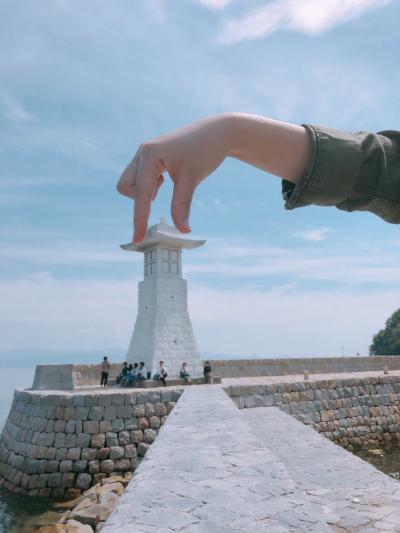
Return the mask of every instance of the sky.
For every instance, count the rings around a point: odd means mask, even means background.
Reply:
[[[389,0],[99,0],[0,0],[0,354],[27,349],[39,355],[48,350],[66,351],[72,356],[85,350],[126,352],[137,313],[137,284],[142,275],[142,256],[121,251],[119,245],[132,239],[132,202],[115,191],[116,181],[140,143],[204,116],[230,111],[244,111],[293,122],[324,125],[349,131],[395,129],[400,125],[400,74],[398,65],[400,4]],[[310,207],[285,212],[278,178],[229,158],[197,191],[191,217],[193,236],[207,239],[206,246],[184,253],[183,270],[189,284],[189,308],[200,352],[216,355],[281,357],[367,354],[371,338],[400,305],[400,238],[398,226],[387,224],[370,213],[346,213],[333,208]],[[152,208],[151,223],[170,216],[171,186],[168,179]]]

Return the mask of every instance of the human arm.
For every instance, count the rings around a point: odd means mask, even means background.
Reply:
[[[140,146],[133,159],[123,172],[117,186],[119,192],[135,200],[134,241],[139,242],[143,239],[146,233],[151,204],[164,180],[163,173],[168,172],[174,184],[174,190],[171,209],[173,220],[179,231],[186,233],[190,231],[189,217],[191,204],[194,192],[199,183],[214,171],[226,157],[233,157],[290,181],[296,183],[303,174],[309,161],[309,135],[304,127],[257,116],[240,113],[228,113],[222,115],[212,116],[146,142]]]
[[[189,217],[192,198],[197,185],[219,166],[226,157],[234,157],[283,178],[283,192],[286,210],[309,205],[333,206],[346,211],[370,211],[390,223],[400,224],[400,131],[387,130],[376,133],[365,131],[349,133],[329,128],[310,125],[298,126],[257,116],[238,113],[229,113],[208,118],[144,143],[123,173],[117,186],[119,192],[135,199],[134,241],[139,242],[145,237],[151,203],[163,181],[163,174],[166,170],[174,183],[174,191],[172,201],[172,217],[177,228],[184,233],[190,232]]]

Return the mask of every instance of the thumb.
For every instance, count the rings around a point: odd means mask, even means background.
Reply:
[[[184,233],[187,233],[191,231],[189,220],[191,205],[195,188],[194,181],[180,178],[175,182],[172,201],[171,212],[174,223],[178,230]]]

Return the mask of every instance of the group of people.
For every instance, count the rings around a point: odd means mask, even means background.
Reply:
[[[140,386],[142,382],[151,377],[151,373],[147,371],[144,362],[129,364],[125,361],[121,370],[116,379],[117,385],[121,387]],[[157,372],[153,377],[153,379],[161,380],[166,387],[166,382],[165,380],[168,375],[165,365],[164,366],[164,361],[159,361],[159,368]]]
[[[117,384],[121,387],[130,386],[136,386],[140,384],[147,379],[147,373],[144,361],[143,362],[131,364],[124,362],[121,371],[116,379]]]
[[[151,377],[151,374],[147,372],[144,362],[130,364],[124,362],[121,370],[116,379],[116,382],[119,387],[140,386],[142,382]],[[165,387],[166,385],[166,378],[169,376],[164,361],[160,359],[159,364],[159,368],[152,378],[162,382]],[[110,364],[106,355],[101,364],[101,386],[107,386]],[[184,380],[186,384],[192,385],[192,382],[188,366],[186,362],[183,362],[180,369],[179,374],[180,378]],[[210,384],[213,382],[213,378],[212,369],[209,361],[205,361],[203,369],[203,372],[205,383]]]

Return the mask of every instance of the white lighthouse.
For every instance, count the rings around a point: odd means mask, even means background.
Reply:
[[[139,283],[138,304],[138,314],[126,360],[130,363],[144,361],[147,369],[153,375],[157,370],[159,361],[164,360],[170,377],[178,376],[182,362],[187,361],[191,376],[196,377],[202,375],[202,363],[197,347],[187,306],[187,281],[182,278],[182,249],[193,249],[203,245],[206,241],[191,239],[165,223],[163,218],[159,223],[150,227],[144,240],[138,244],[132,243],[120,246],[125,250],[144,253],[144,280]]]

